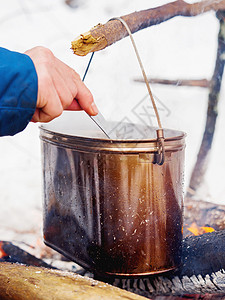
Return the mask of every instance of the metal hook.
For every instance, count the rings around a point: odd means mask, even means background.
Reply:
[[[158,165],[162,165],[164,163],[165,159],[165,155],[164,138],[164,134],[163,129],[159,129],[155,131],[157,132],[157,134],[158,150],[156,162]]]

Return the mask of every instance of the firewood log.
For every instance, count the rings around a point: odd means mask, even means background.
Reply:
[[[61,300],[70,300],[75,299],[84,300],[82,299],[95,300],[103,299],[107,300],[111,299],[116,300],[125,299],[136,300],[147,299],[145,298],[126,291],[98,281],[69,272],[58,271],[49,269],[2,262],[0,265],[0,299],[3,300],[44,300],[48,299]]]

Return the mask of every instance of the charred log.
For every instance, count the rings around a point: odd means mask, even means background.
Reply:
[[[162,295],[167,295],[165,299],[223,299],[225,295],[225,249],[225,229],[225,213],[225,206],[203,201],[196,201],[189,198],[185,200],[184,221],[184,235],[186,236],[182,244],[182,264],[179,269],[172,273],[168,273],[160,276],[151,276],[143,278],[135,279],[107,279],[111,284],[144,296],[149,298],[159,300],[164,299]],[[197,236],[190,236],[190,232],[187,228],[194,222],[199,226],[213,226],[217,231]],[[170,295],[179,295],[179,297],[173,297]],[[180,298],[181,294],[186,296]],[[161,295],[158,297],[153,295]]]
[[[160,298],[152,298],[153,296],[160,295],[184,295],[199,294],[195,296],[185,297],[183,299],[215,299],[210,296],[206,296],[209,298],[202,298],[206,293],[213,294],[219,294],[220,298],[225,292],[225,256],[225,231],[217,231],[219,232],[208,233],[198,236],[189,236],[183,240],[182,264],[179,269],[172,273],[166,273],[160,276],[151,276],[133,279],[119,278],[97,278],[100,280],[109,282],[113,285],[152,299],[162,299]]]
[[[199,226],[205,226],[209,225],[221,231],[218,231],[198,236],[187,236],[183,241],[182,248],[182,264],[179,269],[172,273],[166,273],[159,276],[152,276],[129,279],[123,278],[105,278],[95,277],[99,280],[104,281],[118,287],[148,298],[157,300],[168,299],[223,299],[225,292],[225,230],[221,230],[225,225],[225,206],[201,201],[195,201],[191,199],[186,199],[185,204],[185,221],[186,227],[183,234],[188,235],[187,227],[195,221]],[[42,285],[46,275],[48,279],[47,273],[41,271],[43,276],[41,279],[34,274],[39,274],[39,269],[33,270],[32,273],[27,272],[26,274],[22,272],[22,277],[25,282],[22,291],[28,289],[28,294],[30,298],[3,298],[7,286],[13,292],[16,285],[17,279],[13,277],[12,281],[9,273],[10,281],[16,283],[9,286],[7,282],[6,287],[0,288],[0,298],[3,299],[45,299],[41,293],[39,297],[39,288],[34,287],[39,285],[40,279],[41,289],[46,289]],[[19,262],[28,265],[38,265],[43,266],[43,262],[20,249],[9,242],[1,242],[1,260]],[[37,279],[37,284],[26,286],[26,281],[29,281],[31,277]],[[0,287],[3,282],[1,263],[0,265]],[[58,287],[59,295],[64,291],[64,285],[62,288]],[[14,272],[17,273],[16,269],[17,265],[13,264]],[[18,297],[17,290],[14,294]],[[84,271],[84,275],[89,274]],[[61,281],[57,282],[61,285]],[[71,290],[69,286],[68,292]],[[81,294],[78,293],[80,299]]]
[[[48,268],[52,268],[53,267],[49,265],[42,260],[37,258],[29,253],[14,245],[13,243],[5,241],[0,241],[0,261],[5,262],[18,263],[35,266]]]
[[[184,239],[183,244],[182,265],[176,272],[170,273],[166,273],[160,276],[151,276],[134,279],[108,278],[96,278],[99,280],[104,281],[118,287],[152,299],[158,299],[156,298],[151,298],[155,295],[172,295],[195,294],[199,294],[212,293],[214,294],[219,293],[225,293],[225,258],[224,254],[225,244],[225,231],[220,231],[197,236],[190,236]],[[37,262],[34,258],[30,259],[29,255],[26,254],[23,259],[19,258],[19,260],[27,265],[33,263],[37,265]],[[2,247],[3,251],[9,252],[9,246],[11,249],[11,243],[7,243]],[[196,298],[196,296],[185,297],[185,299],[215,299],[208,296],[208,298]],[[10,255],[8,254],[1,258],[7,260]],[[18,253],[20,254],[23,252],[16,249],[17,257],[19,257]],[[2,278],[0,274],[0,287]],[[10,299],[21,299],[19,298],[7,298]],[[30,298],[22,298],[25,299],[32,299]]]
[[[165,299],[223,299],[222,297],[225,293],[225,272],[223,269],[225,266],[224,249],[225,239],[225,231],[221,231],[194,237],[187,237],[183,242],[183,263],[179,270],[173,273],[169,273],[159,276],[151,276],[133,279],[119,278],[98,278],[115,286],[146,297],[152,299],[161,300],[163,294],[171,297]],[[76,296],[80,299],[86,299],[91,296],[91,299],[99,299],[98,296],[102,299],[138,299],[135,295],[129,294],[124,294],[122,290],[114,290],[110,285],[106,285],[72,273],[49,270],[41,268],[22,266],[18,264],[0,263],[0,299],[45,299],[49,293],[57,299],[71,299]],[[172,295],[179,295],[179,297],[172,297]]]
[[[190,236],[184,239],[183,243],[183,247],[182,258],[183,262],[181,267],[176,275],[182,276],[186,276],[190,277],[194,275],[197,276],[199,275],[204,276],[214,273],[221,270],[225,268],[225,230],[223,230],[196,236]]]

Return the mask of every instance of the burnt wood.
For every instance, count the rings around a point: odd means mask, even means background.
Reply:
[[[151,276],[139,278],[104,278],[96,277],[98,280],[105,281],[113,285],[152,299],[161,299],[159,298],[152,298],[153,296],[160,295],[182,295],[199,294],[195,297],[206,294],[219,294],[220,298],[225,292],[225,249],[225,230],[209,233],[198,236],[192,236],[186,237],[183,241],[182,264],[179,269],[174,272],[162,274],[161,276]],[[185,295],[183,299],[213,299],[211,298],[185,298]]]
[[[182,264],[179,269],[172,273],[166,273],[159,276],[151,276],[140,278],[127,279],[125,278],[102,278],[95,276],[96,279],[107,282],[118,287],[149,298],[158,300],[171,299],[225,299],[225,245],[225,230],[221,230],[225,228],[225,206],[203,201],[197,201],[188,198],[185,200],[184,221],[184,233],[185,237],[182,244]],[[0,242],[1,260],[13,262],[18,262],[23,264],[50,267],[44,262],[31,255],[30,254],[9,242]],[[200,226],[213,226],[217,231],[197,236],[185,236],[191,234],[187,229],[194,221]],[[89,274],[84,270],[83,275]]]
[[[182,245],[182,265],[176,272],[164,274],[160,276],[152,276],[136,279],[131,279],[109,278],[106,280],[112,284],[152,299],[164,299],[164,298],[154,298],[153,295],[160,295],[159,297],[163,295],[172,296],[167,299],[180,299],[170,295],[184,295],[181,299],[223,299],[225,291],[225,256],[225,206],[203,201],[194,200],[190,198],[186,198],[184,208],[184,239]],[[208,226],[212,227],[217,231],[197,236],[190,236],[191,232],[187,230],[193,222],[200,226]],[[103,277],[101,280],[105,280]],[[207,293],[210,295],[205,295]]]
[[[0,262],[7,262],[24,264],[29,265],[54,269],[55,268],[51,266],[44,262],[43,260],[39,259],[25,251],[20,248],[12,243],[7,241],[0,241]]]
[[[194,275],[197,276],[199,275],[204,276],[214,273],[224,268],[225,268],[225,230],[209,233],[198,236],[192,236],[188,237],[183,240],[182,266],[177,273],[180,277],[186,276],[190,277]]]
[[[183,295],[183,299],[217,299],[215,298],[210,298],[212,295],[205,296],[205,294],[213,294],[216,298],[218,293],[221,298],[225,292],[225,259],[224,255],[225,243],[225,230],[224,230],[211,233],[207,233],[199,236],[192,236],[186,237],[183,241],[182,265],[176,272],[163,274],[160,276],[151,276],[140,278],[126,279],[128,278],[100,278],[95,276],[96,279],[109,283],[112,285],[149,298],[158,300],[163,299],[155,296],[160,296]],[[42,261],[25,252],[18,247],[9,242],[4,242],[1,248],[7,255],[3,256],[1,260],[18,262],[28,265],[47,265]]]

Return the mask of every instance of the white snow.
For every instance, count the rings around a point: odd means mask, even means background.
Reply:
[[[73,54],[70,48],[70,42],[77,36],[100,22],[103,23],[113,17],[164,4],[170,1],[149,1],[145,0],[139,1],[130,0],[98,1],[91,0],[77,1],[79,6],[76,10],[69,7],[61,0],[9,0],[0,2],[0,45],[9,49],[22,52],[37,45],[42,45],[51,49],[57,57],[75,69],[82,76],[86,67],[89,57],[78,57]],[[207,13],[201,16],[190,18],[178,17],[159,25],[140,31],[134,36],[148,76],[170,79],[182,78],[186,79],[211,78],[214,67],[217,45],[218,22],[214,13]],[[41,217],[42,190],[41,183],[41,159],[38,124],[30,124],[24,131],[13,137],[5,137],[0,139],[0,170],[1,176],[0,185],[1,217],[0,239],[10,239],[17,238],[12,231],[11,237],[4,227],[15,228],[21,233],[26,229],[41,227]],[[146,87],[142,84],[133,82],[133,78],[142,76],[129,39],[127,38],[112,46],[95,54],[91,68],[87,76],[86,83],[93,93],[97,104],[105,117],[109,119],[120,120],[127,117],[136,122],[135,117],[132,112],[133,107],[139,103],[147,93]],[[208,93],[207,89],[188,87],[173,87],[152,85],[153,92],[166,106],[170,112],[169,116],[162,112],[163,127],[178,129],[187,132],[186,167],[186,185],[187,185],[201,140],[206,114]],[[224,85],[221,94],[216,134],[213,145],[210,164],[207,172],[202,198],[216,203],[224,203],[225,188],[223,174],[225,163],[223,147],[225,143],[225,136],[222,131],[225,125]]]

